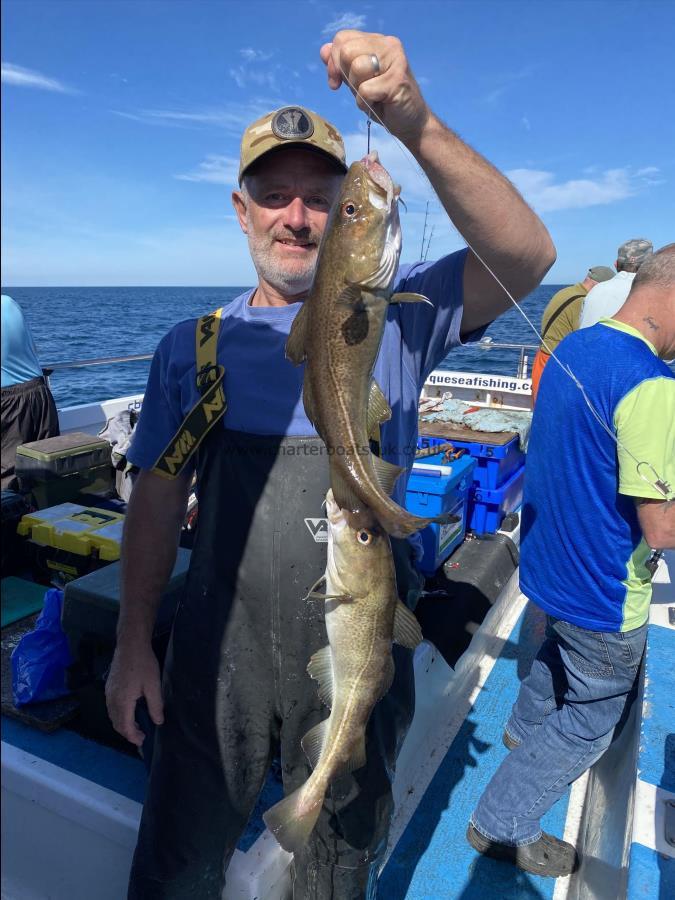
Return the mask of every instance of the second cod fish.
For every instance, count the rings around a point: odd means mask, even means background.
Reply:
[[[368,520],[372,513],[388,533],[401,538],[426,526],[432,521],[450,521],[447,516],[432,520],[412,515],[388,497],[402,469],[370,453],[369,438],[392,413],[387,401],[372,375],[380,346],[389,302],[430,302],[418,294],[391,294],[401,250],[401,231],[398,210],[398,189],[374,152],[352,164],[343,182],[339,199],[334,206],[322,240],[313,286],[293,324],[286,347],[287,358],[298,364],[305,360],[303,398],[306,414],[326,444],[330,457],[330,481],[337,504],[352,515],[352,524]]]
[[[318,819],[329,784],[338,775],[360,768],[366,761],[366,726],[374,706],[389,690],[394,676],[392,641],[413,650],[422,640],[421,629],[414,615],[398,598],[394,566],[389,536],[378,526],[353,529],[329,489],[326,500],[328,527],[327,563],[324,594],[313,593],[309,596],[322,599],[327,603],[325,617],[329,644],[311,657],[307,670],[318,683],[319,696],[331,709],[329,717],[310,730],[301,742],[314,770],[305,784],[267,811],[262,818],[285,850],[295,852],[307,841]]]

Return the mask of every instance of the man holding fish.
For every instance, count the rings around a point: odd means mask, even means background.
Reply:
[[[375,898],[392,812],[391,784],[397,755],[414,712],[412,650],[421,636],[411,611],[422,583],[412,564],[420,548],[412,533],[424,523],[401,509],[416,443],[418,395],[427,375],[462,340],[472,339],[511,302],[472,251],[459,251],[433,263],[399,266],[398,190],[373,153],[346,170],[343,141],[334,127],[306,108],[295,106],[277,110],[249,126],[242,139],[239,188],[232,199],[258,274],[258,284],[212,317],[178,324],[158,345],[130,458],[141,470],[129,505],[123,549],[123,586],[117,648],[107,687],[108,706],[116,730],[140,747],[144,736],[135,722],[136,702],[143,698],[159,731],[129,890],[129,898],[219,898],[230,859],[254,807],[278,744],[286,799],[265,815],[281,844],[294,852],[294,898]],[[508,181],[439,120],[426,105],[397,38],[344,30],[320,50],[331,89],[348,82],[361,109],[369,108],[418,160],[457,229],[518,299],[536,287],[556,256],[546,229]],[[198,443],[199,522],[185,597],[178,610],[162,683],[150,642],[159,599],[172,567],[194,468],[174,464]],[[223,372],[227,409],[209,433],[172,443],[172,433],[186,437],[183,420],[203,402],[204,377]],[[217,359],[198,370],[197,359],[217,328]]]

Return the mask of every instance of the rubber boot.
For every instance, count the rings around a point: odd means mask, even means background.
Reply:
[[[492,841],[484,836],[470,824],[467,830],[467,841],[481,854],[496,859],[510,862],[525,871],[536,875],[554,877],[562,877],[572,874],[578,867],[578,856],[574,846],[545,833],[535,842],[519,846],[514,846]]]

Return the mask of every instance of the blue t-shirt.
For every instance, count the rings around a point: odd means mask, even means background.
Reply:
[[[39,363],[32,337],[20,306],[9,295],[1,295],[1,387],[3,388],[28,381],[34,378],[42,376],[42,369]]]
[[[419,395],[427,376],[460,341],[460,328],[463,311],[463,277],[466,249],[432,262],[401,266],[393,290],[422,293],[433,302],[435,310],[422,303],[390,305],[374,376],[391,405],[393,417],[381,427],[381,445],[383,458],[409,469],[414,459],[417,436]],[[228,406],[222,422],[227,429],[270,435],[317,435],[305,414],[302,402],[303,366],[296,366],[285,358],[285,344],[300,303],[278,308],[249,306],[253,291],[247,291],[224,307],[218,336],[218,361],[226,368],[225,389]],[[151,468],[199,397],[196,386],[195,318],[177,324],[160,342],[153,360],[140,417],[127,458],[142,470]],[[406,476],[400,476],[393,496],[397,503],[405,505]],[[471,335],[470,340],[480,339],[484,328]]]
[[[645,564],[650,552],[641,534],[634,497],[665,499],[642,475],[653,477],[647,463],[666,481],[672,478],[675,462],[675,423],[668,411],[675,409],[675,378],[666,364],[658,358],[653,346],[635,329],[611,319],[568,335],[557,348],[557,355],[583,385],[590,402],[609,431],[618,437],[620,447],[596,420],[578,387],[553,359],[544,370],[534,415],[527,457],[522,518],[520,583],[524,594],[551,615],[592,631],[630,631],[646,622],[651,594],[650,576]]]

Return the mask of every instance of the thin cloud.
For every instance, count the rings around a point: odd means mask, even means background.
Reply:
[[[521,123],[525,130],[529,132],[531,131],[531,124],[529,120],[526,116],[522,116],[524,117],[521,117]]]
[[[335,33],[341,30],[362,30],[366,24],[366,16],[347,11],[341,14],[327,24],[322,31],[323,36],[333,37]]]
[[[273,54],[264,52],[264,51],[248,47],[240,49],[240,54],[246,62],[263,62],[272,58]]]
[[[265,87],[275,92],[279,91],[278,75],[281,69],[280,64],[268,65],[274,54],[250,47],[240,49],[239,53],[243,60],[241,64],[229,69],[229,75],[241,90],[252,85],[258,87]]]
[[[493,105],[517,83],[532,76],[534,71],[533,66],[528,66],[518,72],[508,73],[502,76],[495,87],[482,98],[485,103]]]
[[[659,170],[654,167],[648,167],[633,171],[628,167],[605,170],[595,178],[573,179],[557,183],[554,173],[533,169],[514,169],[506,172],[507,177],[515,184],[529,203],[539,212],[548,212],[569,209],[578,209],[614,203],[635,195],[652,184]]]
[[[243,89],[252,85],[259,87],[265,87],[275,92],[279,92],[279,85],[277,77],[277,67],[256,69],[249,66],[240,66],[229,70],[229,74],[233,79],[239,88]]]
[[[237,184],[239,162],[238,158],[214,154],[210,154],[191,172],[175,175],[176,180],[224,185],[232,187]]]
[[[47,76],[39,72],[9,63],[1,62],[1,81],[6,84],[68,94],[76,94],[80,92],[58,80]]]
[[[185,128],[196,127],[215,127],[222,128],[238,136],[251,121],[265,113],[275,103],[260,99],[245,105],[236,104],[226,108],[199,110],[146,109],[134,111],[110,110],[114,115],[149,125],[157,126]]]

